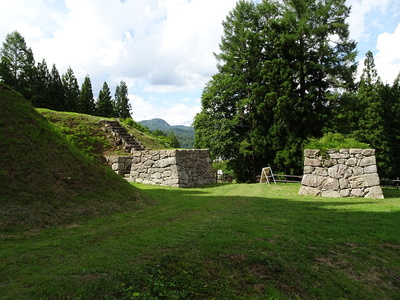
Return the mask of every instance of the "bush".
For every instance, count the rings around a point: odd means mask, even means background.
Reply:
[[[358,141],[354,138],[338,133],[326,133],[322,138],[318,139],[310,139],[308,143],[307,142],[304,149],[320,149],[322,153],[326,153],[326,150],[331,149],[351,149],[349,148],[365,149],[370,148],[370,144],[363,143]]]
[[[127,118],[125,119],[120,119],[120,120],[122,123],[132,127],[144,133],[150,134],[150,131],[148,127],[144,126],[141,124],[135,121],[131,118]]]

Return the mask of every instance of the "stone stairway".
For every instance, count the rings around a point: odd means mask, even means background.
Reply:
[[[110,133],[113,137],[115,139],[116,143],[122,147],[124,151],[131,153],[134,151],[140,151],[145,150],[145,148],[138,139],[133,136],[127,132],[127,130],[122,126],[118,120],[111,121],[109,120],[101,120],[100,123],[104,124],[105,131]]]

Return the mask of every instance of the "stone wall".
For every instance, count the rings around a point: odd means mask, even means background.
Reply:
[[[209,151],[205,149],[185,150],[161,150],[157,151],[153,150],[137,151],[133,151],[131,156],[117,157],[108,157],[107,159],[113,170],[120,175],[124,176],[130,182],[176,187],[190,187],[204,184],[215,183],[215,175],[211,165]]]
[[[299,192],[300,195],[311,195],[329,197],[354,197],[377,198],[383,198],[383,194],[380,185],[380,180],[377,171],[375,153],[375,149],[333,149],[327,151],[327,157],[322,157],[319,150],[308,149],[304,151],[304,173]]]

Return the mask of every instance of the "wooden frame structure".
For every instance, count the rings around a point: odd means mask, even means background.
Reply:
[[[263,182],[270,184],[270,182],[269,178],[272,178],[274,183],[276,184],[276,182],[271,168],[269,167],[265,167],[263,168],[262,169],[260,179],[260,183],[265,183]]]

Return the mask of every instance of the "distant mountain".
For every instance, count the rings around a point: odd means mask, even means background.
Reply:
[[[182,148],[191,149],[194,147],[194,128],[190,126],[178,125],[170,126],[166,121],[162,119],[157,118],[155,119],[139,121],[140,124],[146,126],[152,131],[156,130],[160,130],[167,134],[173,132],[178,139],[180,144]]]

